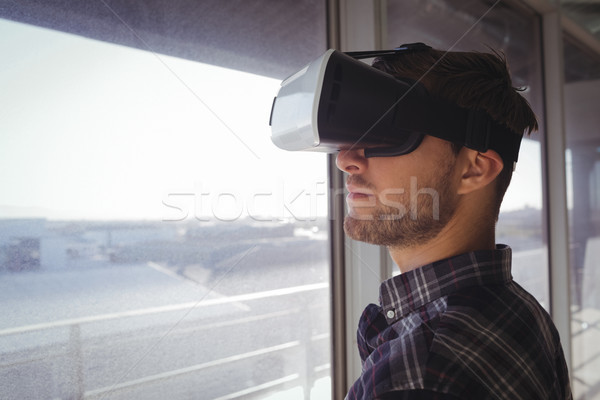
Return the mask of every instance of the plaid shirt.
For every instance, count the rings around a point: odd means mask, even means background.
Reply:
[[[468,253],[433,263],[397,276],[382,283],[380,290],[380,306],[369,304],[361,317],[358,330],[358,346],[363,365],[362,374],[349,391],[346,399],[479,399],[572,399],[567,369],[557,330],[547,313],[532,296],[512,280],[510,269],[511,248],[500,244],[496,250]]]

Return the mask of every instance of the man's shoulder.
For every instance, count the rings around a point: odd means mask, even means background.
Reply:
[[[464,289],[446,297],[446,310],[440,316],[435,329],[435,334],[431,349],[453,356],[460,354],[473,352],[473,358],[491,360],[499,359],[523,362],[533,353],[543,354],[551,359],[557,354],[560,343],[558,333],[548,313],[535,298],[515,283],[506,285],[480,286]]]
[[[447,383],[462,393],[489,393],[500,388],[506,392],[508,398],[545,398],[541,394],[547,394],[551,399],[554,385],[562,384],[565,377],[561,377],[556,368],[562,354],[556,329],[543,308],[531,295],[517,285],[482,286],[465,289],[447,296],[447,310],[441,315],[434,332],[427,363],[427,378],[439,385],[440,377],[448,377]]]
[[[535,298],[515,282],[504,285],[486,285],[470,287],[456,292],[446,297],[446,310],[441,316],[437,328],[440,334],[462,333],[474,335],[483,334],[489,337],[513,337],[519,342],[523,341],[524,336],[531,336],[536,342],[543,343],[552,342],[558,340],[557,332],[549,314]]]
[[[404,390],[389,392],[377,397],[373,400],[461,400],[460,398],[448,393],[439,392],[430,390],[422,389],[416,389],[414,390]]]
[[[508,285],[466,288],[438,299],[415,310],[379,333],[378,351],[372,351],[365,361],[363,375],[354,388],[357,393],[392,393],[400,395],[420,389],[437,394],[444,393],[462,398],[487,398],[490,394],[502,389],[508,398],[521,399],[561,398],[551,395],[560,392],[565,379],[556,368],[560,352],[560,344],[551,333],[546,343],[544,331],[552,332],[553,326],[544,316],[542,307],[519,288]]]

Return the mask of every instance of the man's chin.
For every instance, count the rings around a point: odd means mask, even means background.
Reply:
[[[377,229],[373,218],[356,217],[351,215],[345,216],[344,225],[344,231],[347,236],[354,240],[360,241],[372,244],[380,244],[377,235]]]
[[[357,240],[361,240],[356,238],[357,235],[358,225],[361,221],[350,215],[346,215],[344,219],[344,223],[343,225],[345,234],[351,238]]]
[[[423,219],[419,221],[413,221],[405,219],[389,219],[380,217],[378,218],[357,218],[351,215],[347,215],[344,221],[344,230],[347,236],[354,240],[376,245],[400,248],[407,248],[416,246],[427,242],[436,236],[442,229],[445,225],[445,222],[435,220],[431,218]]]

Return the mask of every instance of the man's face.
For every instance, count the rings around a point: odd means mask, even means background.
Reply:
[[[454,167],[456,156],[447,142],[427,135],[418,149],[408,154],[395,157],[379,157],[365,158],[363,149],[344,150],[339,153],[337,159],[338,168],[348,173],[347,186],[349,194],[347,198],[348,214],[343,223],[347,235],[354,239],[374,244],[403,248],[422,244],[435,237],[448,222],[454,213],[458,199],[455,188],[458,181]]]

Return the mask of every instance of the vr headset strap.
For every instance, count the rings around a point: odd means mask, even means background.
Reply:
[[[505,163],[511,163],[517,161],[522,136],[511,130],[507,127],[496,122],[484,111],[480,109],[465,109],[445,101],[438,100],[432,102],[431,126],[429,134],[436,137],[462,145],[468,148],[483,152],[490,149],[496,151],[503,159]]]

